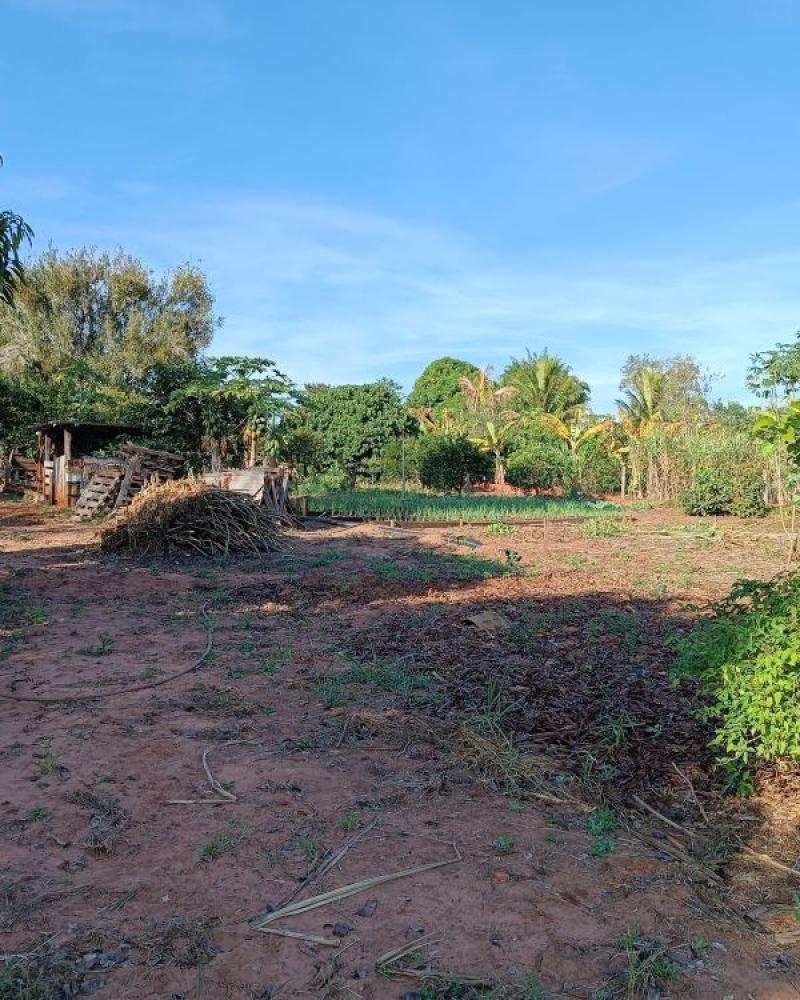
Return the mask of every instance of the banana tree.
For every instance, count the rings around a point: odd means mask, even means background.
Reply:
[[[491,420],[486,420],[482,434],[469,439],[483,451],[493,455],[495,464],[494,477],[494,485],[505,486],[506,462],[506,456],[510,441],[511,432],[517,423],[519,419],[516,415],[507,415],[504,423]]]
[[[490,377],[490,369],[486,367],[471,376],[462,376],[459,381],[462,394],[473,423],[473,432],[471,439],[484,451],[493,454],[495,463],[494,484],[500,486],[505,485],[506,455],[510,441],[511,430],[519,420],[519,415],[508,407],[509,401],[519,393],[514,386],[498,387]]]
[[[609,431],[610,420],[602,420],[591,423],[591,418],[584,406],[577,406],[572,409],[569,414],[562,419],[556,415],[547,413],[540,416],[541,422],[548,426],[567,445],[575,468],[578,484],[581,485],[581,466],[580,453],[582,448],[587,442]]]

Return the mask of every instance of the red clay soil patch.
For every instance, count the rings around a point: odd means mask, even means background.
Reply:
[[[691,793],[668,773],[673,759],[708,804],[702,735],[687,713],[686,694],[668,687],[663,635],[694,613],[689,606],[719,593],[743,570],[766,576],[782,565],[780,540],[770,524],[723,524],[721,539],[702,540],[682,530],[689,520],[657,511],[637,513],[632,535],[589,539],[568,525],[544,542],[533,529],[499,537],[476,531],[479,557],[504,564],[507,547],[519,552],[522,576],[439,580],[429,569],[467,551],[433,530],[412,543],[375,527],[322,531],[292,538],[293,559],[124,563],[99,558],[91,548],[92,529],[59,521],[0,527],[0,689],[69,691],[72,700],[51,707],[0,700],[1,951],[28,957],[1,966],[46,984],[45,996],[78,989],[119,1000],[293,996],[396,998],[421,988],[418,979],[382,976],[375,962],[392,949],[421,941],[416,959],[441,973],[490,979],[503,989],[494,996],[568,995],[583,998],[627,995],[631,968],[661,956],[670,972],[634,995],[786,999],[797,996],[791,901],[796,885],[718,844],[693,845],[667,823],[543,801],[510,795],[464,764],[448,734],[465,717],[491,713],[516,739],[558,763],[568,792],[602,793],[624,806],[640,793],[680,822],[698,822]],[[281,903],[448,858],[457,843],[462,861],[397,879],[274,924],[295,934],[339,940],[338,947],[260,932],[254,920]],[[796,830],[788,820],[770,841],[770,787],[796,799],[790,772],[775,772],[756,801],[729,800],[731,825],[754,830],[748,842],[788,863],[800,854]],[[202,609],[214,617],[214,655],[197,670],[158,688],[90,703],[79,695],[178,673],[203,649]],[[319,868],[360,831],[364,835],[318,880]]]

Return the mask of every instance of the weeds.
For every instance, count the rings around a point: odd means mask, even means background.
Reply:
[[[680,968],[669,958],[668,945],[645,937],[640,930],[636,929],[625,933],[619,945],[626,964],[615,978],[615,991],[611,996],[619,996],[631,1000],[648,997],[653,993],[657,993],[680,975]]]
[[[113,651],[113,637],[107,633],[100,633],[97,643],[80,648],[76,651],[81,655],[97,657],[111,655]]]
[[[619,515],[608,515],[604,514],[587,519],[580,526],[581,534],[585,537],[617,537],[629,532],[629,523]]]
[[[515,846],[514,838],[509,835],[500,835],[491,840],[491,846],[495,851],[498,854],[504,855],[512,852]]]
[[[487,534],[508,535],[515,533],[515,527],[504,522],[495,522],[488,525],[485,530]]]
[[[339,818],[336,822],[336,827],[343,832],[351,832],[357,830],[360,824],[360,818],[358,812],[352,811],[347,814]]]
[[[198,855],[201,861],[212,862],[235,847],[246,833],[246,827],[234,820],[230,820],[227,824],[225,829],[214,835],[198,848]]]

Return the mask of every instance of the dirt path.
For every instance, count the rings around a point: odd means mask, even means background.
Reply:
[[[91,547],[92,529],[19,503],[0,502],[0,690],[22,696],[65,697],[60,705],[0,700],[1,926],[5,953],[30,953],[25,974],[113,998],[199,998],[469,996],[467,975],[492,980],[496,997],[668,996],[779,1000],[799,995],[791,882],[708,837],[694,845],[667,823],[638,821],[628,810],[637,794],[680,825],[695,821],[693,796],[712,795],[704,735],[689,715],[686,695],[670,687],[664,639],[741,575],[770,575],[782,566],[782,545],[775,524],[725,521],[715,527],[662,511],[638,511],[620,537],[585,537],[577,526],[494,535],[475,528],[406,532],[367,526],[297,534],[285,554],[258,561],[135,564],[101,558]],[[452,858],[455,844],[460,859],[269,925],[340,942],[336,947],[264,933],[253,920],[296,893],[322,860],[360,835],[339,861],[299,899],[365,878]],[[773,774],[756,799],[731,805],[751,821],[753,846],[791,863],[800,855],[793,774]],[[402,962],[424,964],[460,982],[450,987],[377,974],[378,956],[419,939],[421,944]],[[164,680],[200,657],[206,642],[204,610],[213,622],[213,653],[198,670],[153,689],[89,702],[81,696]],[[522,766],[536,784],[512,786]],[[223,790],[211,789],[202,762],[206,761]]]

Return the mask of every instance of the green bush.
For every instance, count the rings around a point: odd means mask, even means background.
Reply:
[[[791,575],[767,582],[741,581],[733,589],[729,597],[714,607],[713,614],[698,625],[685,637],[677,641],[678,659],[674,670],[675,678],[696,678],[707,704],[699,713],[702,719],[713,721],[717,729],[711,745],[718,751],[723,762],[733,764],[784,757],[800,760],[800,575]]]
[[[698,516],[721,515],[729,513],[733,502],[733,494],[730,482],[722,473],[712,469],[700,469],[697,473],[693,484],[682,494],[681,504],[685,513]]]
[[[511,485],[526,489],[549,490],[559,487],[566,494],[571,492],[575,481],[574,468],[569,455],[562,446],[544,441],[530,443],[512,454],[508,462],[506,478]]]
[[[463,487],[466,475],[473,480],[488,477],[491,467],[491,459],[465,436],[427,434],[420,438],[417,451],[418,471],[419,479],[423,486],[441,492],[460,492]]]
[[[698,470],[693,484],[681,495],[681,504],[687,514],[700,516],[733,514],[742,517],[761,516],[767,511],[763,500],[763,482],[760,476],[746,471],[738,475],[733,472],[727,474],[715,469],[706,468]]]
[[[579,455],[581,484],[584,491],[589,494],[617,494],[620,489],[620,463],[608,452],[601,442],[597,438],[588,440],[581,448]]]
[[[730,510],[730,513],[740,517],[760,517],[766,515],[767,509],[763,499],[764,485],[762,478],[758,476],[734,485],[734,495]]]

